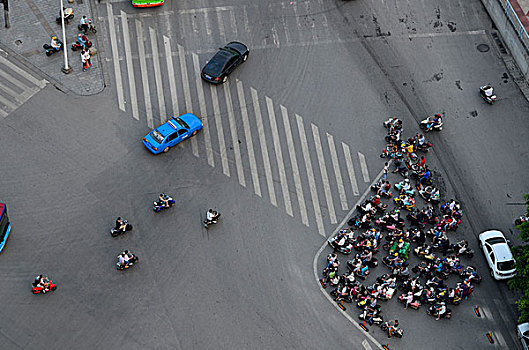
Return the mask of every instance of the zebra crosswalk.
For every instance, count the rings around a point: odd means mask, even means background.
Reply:
[[[114,2],[106,2],[108,26],[101,29],[110,44],[107,61],[114,70],[113,77],[117,94],[118,106],[122,111],[151,128],[166,121],[168,116],[193,110],[202,119],[204,126],[202,132],[185,144],[195,157],[204,159],[209,166],[218,168],[220,172],[291,217],[298,219],[304,226],[316,228],[318,233],[325,236],[325,231],[347,213],[362,189],[371,181],[367,162],[363,153],[351,150],[346,140],[341,140],[314,123],[305,121],[303,117],[238,79],[233,78],[218,86],[204,82],[199,75],[204,61],[199,50],[188,49],[188,40],[177,41],[172,33],[165,32],[157,25],[113,7]],[[219,10],[198,12],[207,18],[214,15],[219,36],[229,38],[233,33],[233,26],[220,26],[224,17],[230,18],[230,8],[215,8]],[[213,31],[213,26],[204,26],[205,33]],[[244,24],[239,30],[246,30]]]
[[[43,88],[45,87],[48,82],[35,76],[31,73],[13,62],[0,53],[0,117],[4,118],[14,111],[35,94]]]

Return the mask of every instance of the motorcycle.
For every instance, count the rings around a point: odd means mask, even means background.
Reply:
[[[367,307],[362,313],[358,316],[360,320],[369,321],[372,315],[371,323],[372,322],[373,324],[380,325],[383,321],[383,316],[378,313],[380,312],[368,313]]]
[[[92,45],[91,41],[87,40],[84,45],[78,42],[73,43],[71,47],[72,50],[75,51],[83,49],[87,49],[91,47]]]
[[[139,258],[135,255],[127,250],[125,250],[119,255],[118,256],[118,260],[120,255],[125,254],[127,255],[129,259],[127,263],[123,264],[123,265],[118,262],[116,265],[117,270],[124,270],[129,268],[139,261]]]
[[[422,152],[427,153],[432,146],[433,148],[433,143],[429,142],[426,142],[421,145],[418,145],[417,143],[416,148],[417,150]]]
[[[420,308],[421,304],[418,300],[415,300],[408,304],[412,309],[418,310]],[[405,304],[408,301],[404,298],[408,295],[407,294],[406,292],[398,297],[398,301],[401,303]]]
[[[90,31],[95,34],[96,32],[97,34],[97,29],[96,29],[94,24],[92,23],[92,19],[88,19],[86,24],[87,25],[83,27],[80,23],[78,26],[78,30],[84,32],[84,34],[87,34],[88,31]]]
[[[443,124],[442,118],[439,114],[437,115],[436,115],[438,119],[437,123],[433,123],[433,117],[428,117],[420,122],[420,127],[427,132],[432,131],[430,130],[440,131],[442,130]]]
[[[427,314],[434,317],[438,317],[438,309],[439,305],[438,304],[430,306],[427,310]],[[446,311],[441,317],[442,318],[450,319],[452,315],[452,311],[451,310],[447,308]]]
[[[402,338],[403,336],[403,330],[400,328],[398,328],[392,332],[392,335],[397,336],[395,337]],[[386,322],[384,322],[380,327],[382,331],[387,332],[390,326],[388,321]]]
[[[384,180],[379,180],[377,183],[371,186],[371,190],[377,192],[377,194],[383,184]],[[387,191],[389,192],[381,192],[381,195],[387,198],[391,198],[392,194],[391,191]]]
[[[206,213],[206,218],[203,222],[204,227],[207,229],[208,229],[210,225],[217,224],[218,220],[219,219],[221,215],[220,213],[216,211],[212,211],[213,216],[214,216],[211,220],[207,219],[207,215]]]
[[[395,198],[394,199],[395,204],[400,207],[402,207],[407,210],[410,211],[412,211],[415,207],[415,200],[412,198],[405,195],[400,195],[399,197]]]
[[[73,19],[74,17],[74,12],[73,8],[64,8],[64,20],[66,24],[69,24],[69,21]],[[60,10],[59,12],[59,16],[57,17],[56,18],[56,23],[60,25],[62,24],[61,15],[62,15]]]
[[[461,279],[470,281],[477,284],[480,284],[482,280],[482,277],[477,273],[477,269],[475,267],[471,266],[466,266],[459,271],[459,275]]]
[[[353,244],[351,243],[347,237],[340,237],[340,234],[338,234],[333,237],[330,237],[327,242],[330,247],[334,249],[333,250],[341,253],[347,255],[351,254],[353,248]]]
[[[45,278],[49,284],[48,290],[47,288],[45,291],[44,287],[40,286],[39,285],[40,280],[40,276],[36,276],[35,280],[32,283],[32,290],[33,294],[38,294],[43,293],[43,294],[50,291],[54,291],[57,289],[57,285],[51,280],[47,279],[47,277]]]
[[[165,200],[167,200],[168,206],[162,201],[161,200],[155,201],[153,203],[153,211],[155,212],[159,212],[164,209],[171,207],[173,207],[175,204],[175,200],[171,197],[165,194],[162,194]]]
[[[45,50],[45,54],[48,56],[50,56],[56,52],[61,51],[63,48],[63,43],[59,40],[57,40],[57,42],[59,46],[59,48],[54,48],[50,45],[48,44],[44,44],[43,47]]]
[[[400,193],[401,194],[405,194],[411,196],[415,196],[415,190],[410,186],[408,186],[408,189],[405,189],[405,185],[410,183],[406,179],[398,183],[394,184],[394,188],[398,190]]]
[[[515,219],[514,223],[515,223],[516,226],[520,225],[525,222],[529,222],[529,216],[520,216],[519,218]]]
[[[430,202],[434,202],[438,203],[440,200],[440,195],[439,190],[432,186],[424,186],[426,187],[420,189],[419,192],[420,195],[425,201]]]
[[[110,232],[112,237],[115,237],[121,234],[123,234],[127,232],[127,231],[131,231],[133,228],[133,227],[129,222],[128,224],[128,220],[124,219],[123,222],[124,226],[125,225],[124,229],[120,229],[119,227],[115,227],[111,228]]]
[[[480,95],[485,101],[491,105],[494,104],[497,98],[498,97],[494,94],[491,94],[489,97],[485,92],[486,89],[491,88],[492,90],[492,86],[488,85],[485,85],[480,87]]]

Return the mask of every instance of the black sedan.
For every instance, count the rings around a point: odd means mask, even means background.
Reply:
[[[247,46],[239,42],[234,41],[229,43],[224,47],[219,49],[219,50],[207,63],[202,70],[201,77],[205,80],[212,83],[218,84],[226,82],[228,75],[239,65],[247,60],[249,53]]]

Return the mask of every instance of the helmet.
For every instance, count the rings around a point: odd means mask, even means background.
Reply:
[[[403,242],[403,240],[401,239],[399,239],[399,242]]]
[[[82,34],[80,32],[78,35],[79,38],[82,38]]]
[[[398,253],[394,253],[394,256],[397,257],[398,255]]]
[[[58,39],[54,36],[50,39],[54,40]]]

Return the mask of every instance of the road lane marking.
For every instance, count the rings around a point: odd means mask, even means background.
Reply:
[[[4,104],[5,105],[11,109],[11,111],[13,111],[19,107],[12,102],[6,98],[1,95],[0,96],[0,103]]]
[[[305,164],[309,185],[315,216],[316,221],[319,234],[325,237],[325,232],[324,230],[321,209],[319,205],[319,201],[315,182],[313,170],[309,152],[307,138],[305,132],[302,118],[296,113],[296,118],[298,129],[300,139],[302,147],[302,153],[304,158]]]
[[[207,11],[205,12],[204,13],[204,21],[207,35],[210,36],[211,36],[212,32],[210,24],[210,21],[209,16]]]
[[[245,98],[243,86],[241,81],[237,80],[236,82],[240,108],[247,147],[251,173],[254,190],[255,194],[261,197],[261,192],[259,178],[255,157],[253,145],[253,139],[251,134],[247,108]]]
[[[358,155],[361,167],[364,183],[365,181],[366,183],[370,181],[369,174],[365,157],[362,153],[358,152]]]
[[[368,341],[365,339],[361,342],[363,343],[361,343],[365,350],[372,350],[372,348]]]
[[[263,161],[270,199],[272,205],[277,207],[277,203],[273,181],[271,168],[267,146],[267,143],[265,137],[264,128],[260,106],[258,98],[257,92],[254,88],[250,88],[254,107],[254,111],[256,116],[257,130],[260,142],[261,150]]]
[[[172,115],[177,116],[179,115],[178,99],[177,94],[176,84],[175,77],[175,70],[173,64],[172,53],[170,41],[168,37],[164,35],[163,38],[166,57],[166,61],[169,81],[171,98],[172,108]],[[204,117],[206,113],[202,114],[202,108],[201,113]],[[202,91],[202,100],[204,97]],[[162,118],[166,118],[163,115]]]
[[[7,66],[8,67],[13,71],[35,85],[42,89],[46,86],[47,82],[45,79],[39,80],[30,74],[14,64],[2,56],[0,54],[0,62]]]
[[[223,171],[224,174],[229,177],[230,173],[225,144],[223,128],[220,111],[219,102],[215,85],[210,84],[210,89],[212,98],[212,102],[214,111],[214,115],[217,132],[218,137],[221,160]]]
[[[123,41],[125,48],[125,52],[127,71],[130,90],[131,103],[132,113],[134,119],[139,120],[139,114],[136,89],[134,73],[134,66],[132,60],[132,52],[130,42],[130,37],[128,21],[127,14],[121,10],[121,19],[123,35]]]
[[[288,44],[286,45],[291,45],[292,43],[290,37],[289,30],[285,20],[286,16],[281,16],[281,19],[283,28],[283,32],[285,36],[285,42]],[[281,4],[283,12],[286,12],[285,4],[284,2]]]
[[[344,186],[339,163],[335,145],[333,135],[326,133],[333,166],[339,194],[342,210],[348,210],[348,205]]]
[[[200,68],[198,54],[192,53],[193,66],[195,71],[196,81],[196,86],[199,103],[200,117],[203,123],[203,132],[208,163],[210,166],[214,167],[214,163],[213,152],[211,142],[211,138],[209,128],[209,123],[203,88],[203,83],[200,74],[201,69]]]
[[[118,44],[116,36],[116,32],[112,7],[113,6],[109,3],[106,4],[107,8],[108,18],[110,39],[112,52],[114,71],[116,82],[116,89],[118,97],[118,105],[120,110],[125,111],[124,96],[121,74],[119,63],[118,48],[117,46]],[[138,41],[140,36],[138,33]]]
[[[182,77],[182,82],[186,107],[186,112],[192,112],[192,102],[191,98],[189,81],[188,77],[186,60],[185,55],[184,47],[178,44],[178,49],[180,60],[179,59]],[[198,157],[198,146],[196,138],[191,138],[192,151],[194,156]],[[218,115],[220,119],[220,111]],[[216,96],[216,90],[215,93]],[[218,106],[218,100],[217,103]]]
[[[215,8],[215,9],[217,17],[219,33],[219,35],[222,40],[222,42],[225,42],[226,41],[226,37],[225,33],[224,24],[222,20],[222,9],[219,7]]]
[[[231,10],[230,8],[229,12],[231,29],[235,38],[238,37],[238,32],[236,23],[236,19],[232,8]]]
[[[355,174],[351,155],[350,150],[348,145],[342,142],[342,146],[344,153],[347,168],[352,188],[354,196],[358,196],[359,194],[359,190]]]
[[[151,27],[149,27],[149,33],[151,37],[151,45],[152,53],[153,57],[152,58],[154,69],[154,80],[156,83],[156,93],[158,96],[158,111],[161,119],[162,118],[162,122],[167,119],[167,113],[165,110],[165,99],[163,93],[162,77],[162,73],[160,67],[160,58],[158,54],[158,40],[156,37],[156,31]]]
[[[292,208],[288,186],[284,164],[283,158],[277,125],[273,103],[271,99],[267,96],[265,96],[272,135],[276,157],[279,173],[283,196],[286,211],[288,215],[293,216]]]
[[[18,87],[22,90],[24,91],[28,90],[29,87],[27,86],[17,79],[3,70],[0,70],[0,76],[4,77],[5,79],[9,81],[14,85]]]
[[[303,224],[308,227],[309,225],[307,211],[302,187],[301,183],[301,179],[297,162],[295,148],[289,120],[288,113],[287,109],[282,105],[280,105],[287,142],[294,181],[301,216]]]
[[[335,211],[329,180],[328,178],[322,146],[319,134],[319,130],[317,126],[311,123],[311,126],[317,155],[322,181],[324,188],[324,192],[328,209],[330,220],[332,224],[338,223],[337,222]]]
[[[318,265],[318,260],[320,256],[323,251],[327,246],[327,241],[325,241],[320,248],[316,254],[313,261],[313,274],[317,285],[320,290],[330,303],[359,331],[368,339],[379,349],[382,349],[382,345],[370,334],[363,330],[360,326],[357,321],[353,319],[350,315],[341,309],[338,305],[331,297],[323,288],[319,282]],[[338,224],[333,232],[330,236],[333,236],[343,227],[358,205],[364,201],[364,200],[370,192],[370,188],[377,180],[381,175],[382,177],[383,170],[381,170],[378,175],[370,186],[366,190],[358,200],[352,207],[350,211],[346,215],[342,221]],[[325,239],[327,237],[324,235]]]
[[[138,52],[140,64],[140,68],[142,79],[143,91],[146,113],[147,121],[148,125],[151,129],[154,128],[153,119],[153,115],[151,102],[150,89],[149,85],[147,68],[145,56],[145,51],[143,35],[142,22],[136,19],[135,23],[137,35],[138,48]]]
[[[239,182],[243,187],[247,187],[246,186],[242,161],[239,144],[239,140],[237,134],[237,129],[234,115],[232,99],[230,89],[230,85],[228,80],[223,85],[225,100],[226,100],[228,117],[231,134],[237,172]]]
[[[0,82],[0,89],[9,95],[18,102],[20,103],[24,103],[23,102],[19,97],[20,97],[20,93],[13,90],[9,87],[3,84],[1,80]]]

